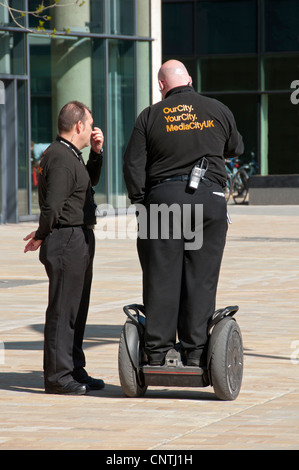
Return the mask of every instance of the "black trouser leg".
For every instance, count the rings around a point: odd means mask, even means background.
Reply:
[[[87,228],[85,235],[88,246],[89,258],[89,262],[86,269],[83,287],[82,296],[76,321],[74,335],[73,358],[75,377],[77,375],[82,377],[82,374],[87,376],[86,372],[82,370],[85,366],[85,357],[83,349],[83,342],[86,322],[88,313],[93,273],[93,263],[95,248],[95,239],[93,230]]]
[[[183,260],[180,240],[142,240],[138,239],[138,250],[143,273],[143,298],[146,314],[146,321],[145,338],[146,352],[153,362],[163,360],[166,352],[175,345],[177,326],[179,308],[182,267]]]
[[[220,205],[217,207],[213,201],[206,201],[204,209],[203,243],[200,250],[189,250],[184,252],[184,270],[182,284],[178,328],[178,337],[184,349],[189,350],[197,349],[202,350],[207,342],[207,326],[210,318],[215,310],[216,294],[219,275],[222,257],[225,244],[227,227],[226,214],[226,209]]]
[[[70,228],[54,229],[51,235],[43,242],[40,253],[40,260],[44,264],[49,280],[49,299],[46,314],[44,346],[44,365],[45,383],[51,385],[63,385],[72,380],[72,374],[74,367],[74,353],[75,335],[77,339],[77,350],[81,348],[87,314],[89,300],[89,294],[91,278],[85,279],[86,268],[90,265],[90,243],[84,230],[79,228]],[[81,349],[81,362],[85,360]],[[88,297],[83,297],[88,292]]]

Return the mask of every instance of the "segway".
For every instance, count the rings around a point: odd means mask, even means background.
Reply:
[[[238,310],[238,306],[228,307],[215,311],[208,325],[208,341],[206,347],[206,355],[205,365],[200,367],[187,366],[179,343],[167,352],[164,365],[158,366],[152,366],[148,364],[147,358],[144,348],[144,336],[146,317],[146,313],[143,305],[131,304],[122,308],[128,317],[123,327],[120,338],[118,357],[119,379],[124,394],[128,397],[141,397],[146,393],[148,386],[185,387],[203,387],[212,386],[217,397],[221,400],[235,400],[240,392],[243,374],[243,348],[241,331],[233,316]]]

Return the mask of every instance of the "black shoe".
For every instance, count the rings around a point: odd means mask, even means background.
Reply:
[[[190,352],[186,351],[186,365],[189,366],[196,367],[200,367],[203,365],[202,350],[191,350]]]
[[[83,395],[87,393],[89,389],[87,385],[85,384],[78,383],[76,380],[69,382],[64,385],[56,385],[58,386],[51,385],[47,385],[45,388],[45,392],[51,394],[72,395]]]
[[[72,374],[74,379],[81,384],[83,384],[87,385],[90,390],[100,390],[104,388],[105,384],[103,380],[99,379],[92,378],[92,377],[88,375],[87,371],[83,368],[78,368],[74,369],[73,374]]]
[[[164,364],[164,360],[162,361],[158,360],[160,361],[156,360],[149,360],[149,365],[152,366],[162,366]]]
[[[148,364],[151,366],[163,366],[165,363],[165,354],[164,356],[160,356],[153,358],[149,356],[148,357]]]
[[[87,385],[90,390],[100,390],[104,388],[105,386],[105,385],[104,381],[100,379],[96,379],[89,376],[85,379],[84,379],[82,383]]]

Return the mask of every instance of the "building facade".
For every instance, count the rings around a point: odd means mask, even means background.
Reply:
[[[95,202],[102,207],[106,204],[120,210],[128,204],[122,173],[122,156],[138,113],[156,98],[156,87],[152,85],[152,74],[156,74],[161,62],[161,0],[85,0],[79,8],[73,1],[60,1],[65,5],[45,11],[51,18],[42,24],[39,19],[25,12],[33,11],[40,5],[40,0],[10,0],[8,3],[14,16],[14,21],[8,8],[0,6],[0,223],[24,221],[38,216],[37,181],[38,163],[43,151],[56,137],[58,112],[65,103],[75,99],[83,102],[92,110],[95,126],[101,127],[105,136],[105,161],[100,183],[96,188]],[[38,26],[45,29],[37,33]]]
[[[299,173],[299,32],[298,28],[299,0],[85,0],[80,7],[75,7],[72,0],[60,0],[64,6],[47,11],[51,18],[42,25],[45,31],[36,32],[40,20],[29,14],[20,13],[35,10],[41,0],[5,0],[15,13],[15,22],[8,9],[0,5],[0,223],[30,220],[38,217],[37,180],[37,167],[42,152],[55,137],[58,110],[68,101],[74,99],[82,101],[92,109],[95,125],[103,129],[105,136],[105,160],[101,180],[96,189],[95,202],[101,207],[108,206],[120,211],[129,205],[122,175],[122,156],[138,113],[146,106],[160,99],[157,81],[157,73],[162,61],[175,58],[185,62],[197,91],[220,100],[229,106],[234,114],[245,144],[244,161],[254,158],[262,175],[293,175]]]
[[[220,100],[232,109],[245,144],[245,151],[243,159],[249,161],[253,155],[258,164],[260,175],[276,175],[299,174],[299,107],[298,103],[299,71],[299,1],[292,0],[163,0],[162,9],[163,26],[162,43],[163,61],[174,57],[184,62],[193,78],[193,82],[197,91]]]

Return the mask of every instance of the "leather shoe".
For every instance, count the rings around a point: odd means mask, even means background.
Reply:
[[[73,374],[72,373],[74,380],[75,380],[81,384],[85,384],[91,390],[100,390],[104,388],[105,384],[103,380],[99,379],[95,379],[88,375],[87,371],[83,368],[78,368],[74,369]]]
[[[163,364],[163,361],[148,361],[149,365],[153,367],[160,366],[164,365]]]
[[[45,388],[45,392],[51,394],[76,395],[83,395],[87,393],[88,391],[88,386],[85,384],[81,384],[74,380],[69,382],[64,385],[47,385]]]
[[[193,350],[189,351],[186,351],[186,364],[187,366],[200,367],[203,365],[203,357],[202,350]]]
[[[156,354],[153,356],[148,355],[148,364],[151,366],[163,366],[165,362],[165,353],[164,355],[160,354]]]
[[[105,386],[105,385],[104,381],[100,379],[96,379],[89,376],[87,378],[83,379],[81,383],[87,385],[90,390],[100,390],[104,388]]]

